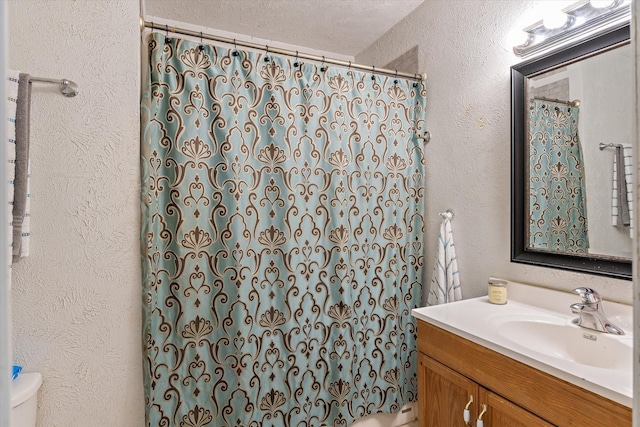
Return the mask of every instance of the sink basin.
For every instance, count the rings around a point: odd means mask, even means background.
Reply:
[[[539,353],[568,362],[581,364],[602,369],[617,370],[628,370],[632,363],[632,339],[589,330],[575,325],[568,320],[553,316],[531,315],[521,315],[508,317],[495,317],[489,321],[494,323],[502,337],[520,346]]]

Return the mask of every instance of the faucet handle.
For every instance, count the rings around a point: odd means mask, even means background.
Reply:
[[[578,287],[572,291],[580,296],[584,304],[592,304],[601,302],[602,298],[596,290],[590,288],[584,287]]]

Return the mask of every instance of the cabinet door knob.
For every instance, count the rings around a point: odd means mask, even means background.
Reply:
[[[469,425],[470,419],[470,412],[469,408],[473,402],[473,395],[471,395],[470,394],[468,403],[467,403],[463,412],[463,418],[466,425]]]
[[[484,427],[484,423],[482,419],[483,415],[487,412],[487,408],[486,404],[482,404],[482,410],[479,415],[476,423],[476,427]]]

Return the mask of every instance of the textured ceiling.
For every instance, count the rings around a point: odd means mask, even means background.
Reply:
[[[354,56],[370,45],[424,1],[425,0],[179,0],[145,0],[145,15],[158,17],[251,36],[349,56]]]

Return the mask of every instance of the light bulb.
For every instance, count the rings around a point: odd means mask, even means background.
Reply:
[[[568,16],[561,11],[555,11],[557,12],[552,12],[547,16],[543,19],[543,25],[548,29],[555,29],[563,27],[566,24]]]
[[[609,0],[590,0],[590,4],[595,8],[606,8],[611,6],[614,2],[615,1]]]
[[[529,39],[529,34],[524,31],[520,30],[516,30],[511,32],[508,37],[510,42],[511,47],[512,46],[519,46],[525,44]]]

